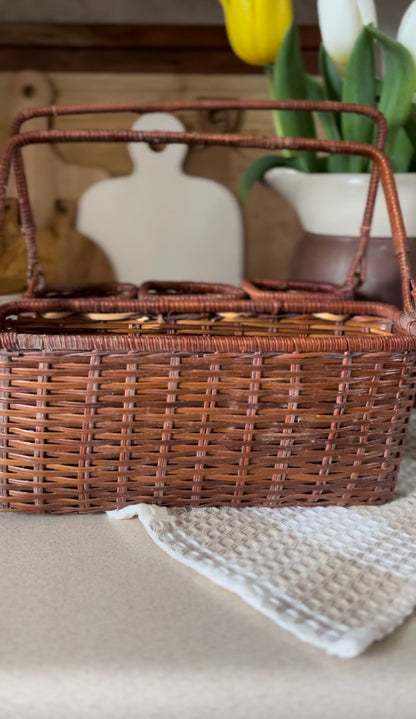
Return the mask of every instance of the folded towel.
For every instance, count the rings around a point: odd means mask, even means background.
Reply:
[[[145,504],[133,505],[108,513],[111,518],[129,518],[137,515],[154,541],[171,556],[220,585],[236,593],[249,604],[301,639],[340,657],[356,657],[375,641],[383,638],[400,625],[416,606],[416,411],[412,417],[395,500],[383,506],[280,508],[207,508],[199,509],[177,508],[168,509]]]

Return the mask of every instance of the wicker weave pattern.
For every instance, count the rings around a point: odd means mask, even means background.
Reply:
[[[1,450],[1,507],[7,510],[70,512],[101,511],[138,501],[195,506],[215,504],[279,506],[292,503],[350,505],[364,500],[379,503],[391,498],[413,395],[414,353],[345,353],[334,356],[312,357],[308,354],[183,354],[35,353],[20,354],[4,353],[0,356],[2,377]]]

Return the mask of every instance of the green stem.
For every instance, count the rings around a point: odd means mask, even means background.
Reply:
[[[270,99],[275,100],[273,86],[273,66],[267,64],[264,68],[266,76],[268,88],[268,92]],[[284,137],[285,135],[283,128],[279,111],[273,109],[272,115],[275,132],[277,137]],[[294,154],[289,150],[283,150],[281,154],[286,157],[290,157]]]

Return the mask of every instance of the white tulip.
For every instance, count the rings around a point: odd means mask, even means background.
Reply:
[[[318,10],[319,24],[323,43],[330,57],[337,63],[341,65],[347,64],[358,36],[363,26],[372,23],[377,26],[377,18],[374,0],[318,0]]]
[[[402,18],[398,31],[397,40],[407,48],[411,54],[416,64],[416,0],[409,5]]]

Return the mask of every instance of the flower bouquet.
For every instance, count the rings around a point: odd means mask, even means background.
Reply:
[[[396,39],[377,28],[376,6],[373,0],[318,0],[317,7],[322,40],[319,57],[320,74],[316,77],[305,71],[291,0],[221,0],[230,42],[237,55],[246,62],[264,66],[271,100],[301,99],[343,101],[376,107],[386,116],[388,131],[385,149],[394,171],[408,234],[412,239],[408,244],[412,274],[416,277],[416,106],[414,99],[416,84],[416,0],[411,3],[401,20]],[[264,155],[249,164],[242,176],[240,187],[241,198],[245,200],[253,184],[261,178],[288,200],[296,210],[305,232],[288,271],[292,279],[325,281],[342,285],[356,251],[371,166],[366,158],[348,155],[317,155],[311,152],[286,151],[270,155]],[[401,303],[400,283],[392,249],[390,225],[382,193],[378,194],[372,226],[372,236],[367,249],[367,264],[362,266],[361,284],[356,296],[397,304]],[[325,113],[273,111],[274,125],[278,136],[313,138],[320,135],[327,139],[367,143],[374,143],[376,130],[373,121],[354,113],[330,112]]]
[[[376,6],[373,0],[318,0],[317,7],[322,40],[320,51],[320,78],[305,72],[301,54],[298,29],[293,21],[292,0],[222,0],[229,40],[236,54],[247,63],[264,66],[268,84],[269,96],[275,100],[295,99],[332,100],[371,105],[380,109],[386,117],[389,129],[386,150],[395,172],[416,171],[416,105],[413,101],[416,85],[416,0],[410,4],[400,23],[397,39],[393,39],[377,28]],[[367,118],[352,114],[321,113],[317,124],[313,115],[307,112],[273,112],[277,136],[314,137],[319,132],[329,139],[371,142],[374,136],[374,124]],[[251,186],[272,167],[282,165],[310,172],[367,172],[369,162],[363,158],[339,155],[331,157],[315,157],[311,152],[260,157],[247,170],[241,182],[241,192],[244,199]]]

